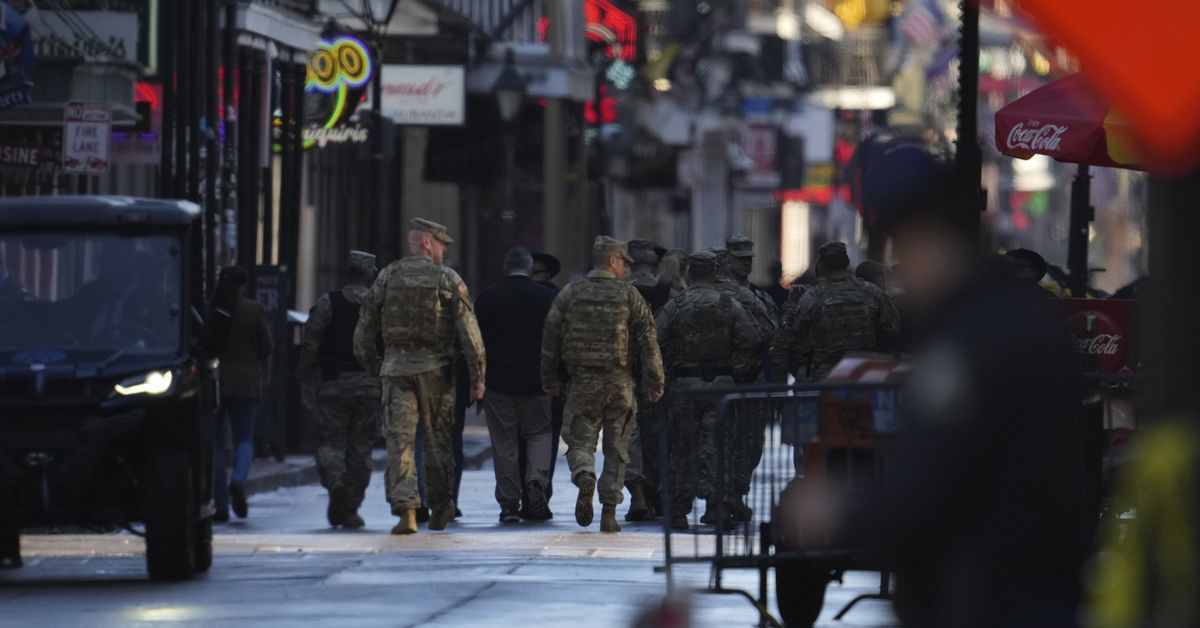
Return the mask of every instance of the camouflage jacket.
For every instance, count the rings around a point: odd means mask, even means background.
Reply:
[[[787,317],[772,341],[771,356],[776,377],[781,379],[790,372],[800,379],[824,379],[847,352],[879,350],[880,338],[893,336],[899,332],[899,318],[892,300],[879,288],[845,273],[840,273],[820,280],[787,309]],[[801,355],[812,352],[810,357],[802,363]]]
[[[452,365],[459,352],[464,356],[472,386],[485,379],[485,355],[483,342],[466,285],[455,271],[423,255],[413,255],[394,262],[380,272],[363,303],[354,337],[354,354],[368,372],[386,377],[412,375]],[[385,355],[378,356],[377,341],[382,336]]]
[[[743,286],[731,279],[722,279],[711,284],[715,290],[736,300],[754,319],[758,334],[756,346],[764,347],[768,344],[776,329],[776,322],[771,312],[763,302],[747,287]]]
[[[741,379],[757,366],[758,357],[754,350],[758,336],[758,329],[752,316],[734,298],[717,290],[714,283],[705,282],[692,285],[666,305],[656,317],[658,337],[667,371],[672,374],[686,368],[730,369]]]
[[[323,293],[310,310],[309,317],[303,328],[298,360],[296,368],[296,375],[302,386],[308,386],[324,388],[378,388],[380,384],[377,377],[365,371],[342,372],[336,381],[323,382],[319,361],[320,346],[326,329],[333,321],[333,306],[327,293]],[[340,291],[347,301],[361,306],[367,296],[368,288],[356,285],[346,285]]]
[[[544,388],[559,387],[559,366],[564,363],[572,378],[582,374],[612,374],[631,371],[632,356],[636,356],[641,365],[643,386],[648,390],[660,390],[666,385],[653,317],[647,304],[633,286],[605,271],[592,271],[586,278],[571,283],[559,293],[544,324],[541,373]]]

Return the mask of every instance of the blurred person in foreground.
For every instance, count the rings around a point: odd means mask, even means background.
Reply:
[[[501,509],[500,523],[518,523],[523,509],[528,520],[547,520],[552,518],[545,495],[551,452],[551,400],[542,389],[540,377],[541,342],[544,321],[556,296],[555,292],[533,281],[530,276],[533,265],[532,254],[525,248],[512,248],[503,259],[504,280],[483,291],[474,304],[487,355],[487,391],[482,401],[492,444],[496,484],[495,495]],[[524,450],[528,468],[521,469],[519,452]]]
[[[1078,361],[1067,342],[1065,328],[1040,289],[1022,278],[1008,257],[977,261],[972,240],[960,226],[961,212],[972,210],[952,201],[950,185],[931,160],[928,164],[901,163],[897,168],[912,185],[889,200],[881,222],[903,264],[899,275],[918,321],[919,344],[907,398],[906,430],[900,434],[883,483],[871,503],[849,501],[835,483],[800,483],[784,497],[788,528],[815,545],[825,532],[854,532],[876,541],[880,559],[897,572],[894,608],[904,625],[924,628],[997,627],[1043,628],[1076,626],[1083,561],[1087,554],[1095,513],[1086,513],[1081,436],[1078,423],[1081,388]]]
[[[359,311],[376,271],[375,255],[361,251],[350,251],[345,287],[323,294],[311,309],[304,328],[296,372],[301,384],[301,401],[315,416],[314,434],[316,463],[322,485],[329,493],[327,519],[333,527],[360,528],[365,524],[358,513],[371,477],[370,462],[372,446],[379,431],[380,381],[363,368],[353,354],[353,338],[359,317]]]

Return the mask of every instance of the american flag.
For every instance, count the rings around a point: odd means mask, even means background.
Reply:
[[[947,32],[947,19],[935,0],[913,0],[900,18],[899,25],[900,30],[913,46],[918,47],[940,43]]]

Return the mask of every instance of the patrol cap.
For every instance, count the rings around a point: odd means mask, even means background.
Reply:
[[[422,218],[413,218],[410,222],[410,228],[427,233],[444,244],[449,245],[455,242],[449,235],[447,227],[441,224]]]
[[[627,242],[627,249],[631,256],[637,257],[635,253],[645,250],[657,253],[658,246],[652,241],[644,239],[632,239]]]
[[[849,267],[849,258],[846,243],[839,241],[834,241],[823,244],[818,250],[818,257],[824,267],[833,270],[843,270]]]
[[[356,250],[349,251],[348,265],[350,266],[373,272],[376,270],[376,255],[367,252]]]
[[[746,236],[741,234],[736,234],[729,237],[726,242],[726,247],[730,256],[739,258],[754,257],[754,242]]]
[[[608,236],[596,236],[592,248],[593,256],[604,255],[619,255],[628,263],[633,263],[633,259],[629,254],[626,244]]]
[[[721,250],[714,248],[705,248],[690,254],[688,258],[689,267],[693,268],[710,269],[714,269],[721,259]]]

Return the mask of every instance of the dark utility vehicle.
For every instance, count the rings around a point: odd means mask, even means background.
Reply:
[[[205,359],[199,349],[200,325],[199,207],[186,202],[109,197],[36,197],[0,199],[0,567],[20,567],[19,535],[22,528],[126,528],[141,534],[143,523],[149,576],[161,580],[182,580],[209,569],[212,558],[212,414],[216,397],[215,362]]]

